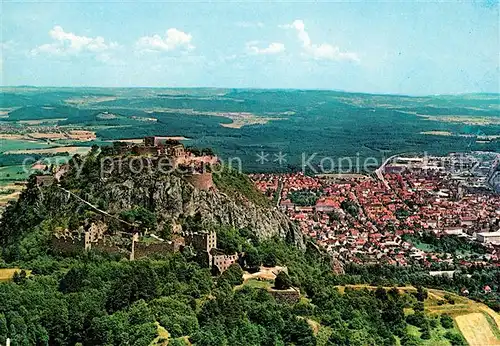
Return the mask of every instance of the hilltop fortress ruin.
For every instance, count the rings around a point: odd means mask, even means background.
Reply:
[[[117,235],[107,235],[108,227],[103,221],[97,221],[81,227],[76,231],[60,230],[52,237],[51,244],[54,252],[61,254],[75,254],[93,251],[120,256],[132,260],[170,253],[181,252],[190,246],[195,252],[200,262],[212,270],[214,274],[219,274],[228,269],[231,264],[239,262],[239,254],[226,254],[217,248],[217,235],[214,231],[184,232],[176,235],[170,240],[164,240],[152,234],[129,233],[121,232]]]
[[[207,154],[194,149],[188,149],[179,141],[170,139],[169,137],[153,136],[145,137],[142,144],[132,144],[119,142],[111,148],[105,150],[111,154],[113,161],[109,161],[104,169],[112,172],[116,167],[121,167],[125,164],[136,169],[147,167],[151,167],[165,171],[163,172],[174,171],[182,173],[184,179],[196,188],[200,190],[207,190],[213,187],[212,175],[210,171],[211,166],[219,163],[218,158],[212,153]]]
[[[81,253],[95,251],[134,260],[139,258],[160,256],[165,254],[192,250],[197,259],[218,274],[240,259],[238,253],[225,253],[217,248],[217,238],[215,233],[207,231],[212,225],[251,229],[258,237],[267,238],[277,235],[295,241],[299,246],[303,245],[298,228],[280,212],[271,206],[257,190],[252,191],[252,183],[248,178],[235,171],[221,169],[223,173],[216,173],[221,164],[210,149],[202,150],[187,148],[181,143],[165,137],[145,137],[142,143],[116,142],[112,145],[99,148],[94,147],[86,157],[74,156],[70,163],[51,170],[51,174],[41,174],[34,176],[28,186],[42,203],[57,206],[57,213],[49,216],[58,220],[50,244],[53,252],[62,254]],[[166,163],[175,169],[165,172],[159,169]]]
[[[199,152],[195,149],[187,150],[182,143],[169,137],[155,136],[145,137],[142,144],[123,142],[115,142],[113,146],[100,148],[106,157],[103,161],[102,173],[110,175],[114,173],[116,169],[121,170],[124,166],[133,169],[155,168],[160,169],[166,172],[173,171],[180,172],[185,180],[199,190],[207,190],[214,187],[210,166],[220,163],[218,158],[211,153],[206,155],[203,151]],[[54,173],[49,175],[44,174],[36,176],[36,182],[38,186],[49,186],[59,181],[68,170],[68,165],[63,165],[57,169]]]
[[[217,237],[215,232],[182,232],[179,224],[170,240],[165,240],[155,235],[153,230],[144,229],[140,224],[130,224],[111,215],[86,202],[99,216],[92,220],[88,220],[77,229],[58,229],[52,237],[51,244],[54,252],[62,254],[72,254],[93,251],[121,256],[131,260],[158,255],[183,251],[187,247],[192,248],[201,262],[208,266],[215,273],[222,273],[232,264],[238,261],[239,257],[237,253],[227,255],[217,248]],[[180,167],[181,177],[196,189],[201,190],[209,190],[214,186],[211,173],[206,165],[218,164],[218,159],[213,155],[205,155],[187,150],[181,142],[171,140],[167,137],[145,137],[142,144],[117,143],[110,147],[101,149],[111,165],[120,160],[120,164],[145,164],[155,167],[161,159],[168,159],[175,169]],[[68,167],[62,167],[51,175],[40,175],[35,177],[35,182],[39,188],[48,187],[59,182],[63,175],[68,171]],[[110,218],[114,218],[123,223],[123,231],[110,232],[106,220]],[[84,202],[80,197],[63,188],[59,187],[63,191]],[[109,166],[103,169],[111,171]]]

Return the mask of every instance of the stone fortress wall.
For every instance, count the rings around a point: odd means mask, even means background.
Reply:
[[[196,188],[200,190],[207,190],[211,189],[214,185],[212,175],[212,173],[194,173],[192,174],[186,174],[184,177],[185,180]]]

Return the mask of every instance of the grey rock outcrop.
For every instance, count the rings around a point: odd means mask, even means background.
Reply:
[[[107,201],[107,211],[112,214],[117,214],[121,211],[137,206],[142,206],[156,213],[159,225],[169,221],[175,222],[180,219],[199,213],[203,222],[210,224],[233,226],[237,228],[247,228],[255,233],[259,239],[266,239],[277,235],[303,248],[303,238],[296,224],[292,223],[283,213],[272,207],[258,205],[241,196],[229,196],[215,187],[209,190],[199,190],[183,179],[181,175],[169,174],[158,176],[153,174],[140,176],[123,174],[96,186],[89,195]]]

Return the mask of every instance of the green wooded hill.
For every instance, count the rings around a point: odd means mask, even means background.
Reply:
[[[261,242],[247,239],[247,234],[234,230],[220,230],[219,235],[224,247],[234,246],[248,253],[248,261],[254,264],[287,265],[289,273],[287,281],[302,292],[302,297],[298,303],[279,302],[264,289],[249,282],[243,283],[241,266],[234,265],[219,277],[211,277],[209,271],[190,259],[186,254],[173,254],[153,260],[118,261],[91,253],[77,258],[58,258],[48,255],[21,265],[32,270],[30,275],[16,275],[12,281],[0,283],[0,343],[8,336],[15,345],[47,344],[54,345],[150,345],[154,342],[165,345],[167,330],[169,345],[387,345],[418,345],[437,338],[444,344],[462,345],[464,341],[458,330],[440,316],[429,316],[424,313],[421,303],[425,298],[426,290],[420,288],[413,294],[395,289],[360,290],[347,288],[342,292],[335,286],[359,280],[356,276],[349,274],[338,276],[332,274],[323,256],[310,249],[304,252],[276,239]],[[405,309],[415,311],[408,314]]]
[[[68,212],[62,217],[58,212],[60,205],[43,204],[45,214],[40,214],[43,198],[32,180],[18,202],[5,213],[0,225],[0,238],[2,242],[1,268],[23,268],[9,280],[0,283],[0,344],[10,337],[12,345],[167,345],[266,345],[419,345],[438,340],[443,345],[461,345],[465,342],[460,333],[446,318],[439,315],[428,316],[423,310],[422,302],[426,300],[427,291],[419,285],[442,288],[456,292],[466,286],[473,296],[485,283],[497,290],[499,285],[497,272],[484,268],[474,268],[474,275],[468,278],[466,270],[452,278],[430,276],[422,267],[366,266],[346,265],[345,274],[337,275],[331,270],[329,257],[310,243],[303,247],[297,247],[281,238],[260,239],[249,228],[214,227],[218,234],[218,247],[225,252],[242,254],[240,263],[232,266],[220,276],[214,278],[208,269],[198,262],[192,251],[159,255],[155,258],[131,261],[92,252],[71,256],[58,256],[47,245],[48,236],[58,227],[69,225],[76,212],[85,215],[88,211],[64,207]],[[251,272],[261,265],[269,267],[286,266],[289,274],[279,274],[279,282],[243,280],[243,270]],[[339,290],[338,285],[367,284],[389,287],[410,284],[417,286],[415,293],[392,288]],[[283,290],[292,286],[301,293],[298,301],[281,300],[267,290],[274,286]],[[218,181],[229,190],[247,186],[243,177],[229,174]],[[89,171],[73,188],[84,188],[87,180],[95,179]],[[201,227],[195,218],[189,220],[189,228]]]

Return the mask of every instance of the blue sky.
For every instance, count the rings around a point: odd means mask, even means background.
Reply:
[[[454,3],[370,2],[233,2],[144,2],[132,1],[24,2],[3,0],[1,85],[81,86],[222,87],[329,89],[378,93],[412,94],[416,95],[479,92],[499,92],[500,61],[499,4],[495,0]]]

